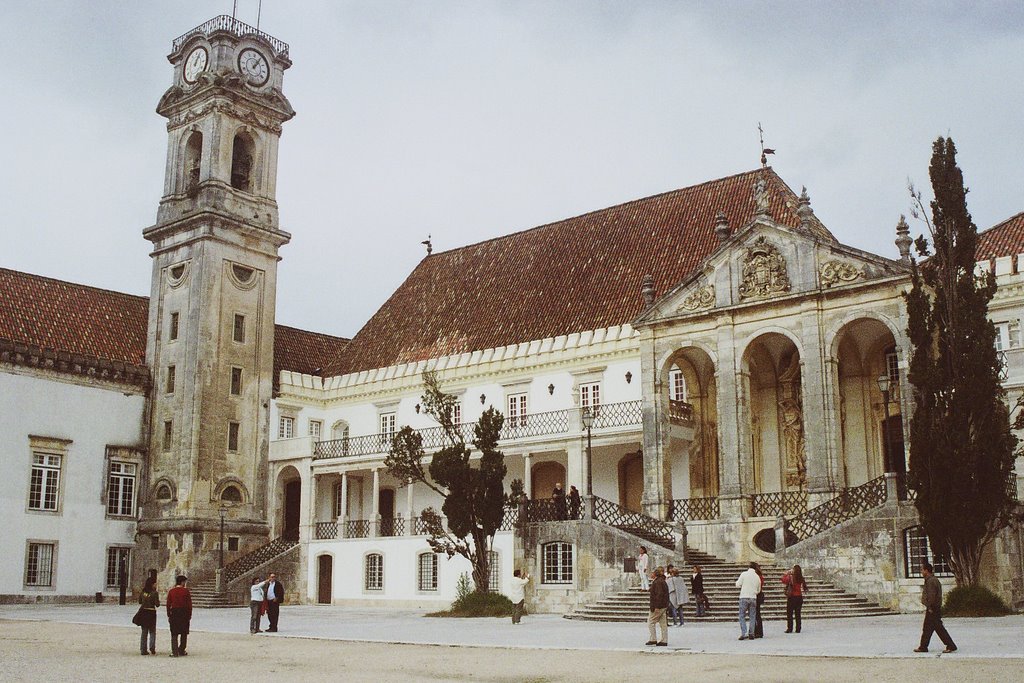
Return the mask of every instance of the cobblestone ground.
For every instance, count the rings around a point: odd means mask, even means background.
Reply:
[[[0,681],[277,681],[400,681],[404,683],[422,681],[588,681],[660,680],[855,681],[998,681],[1021,680],[1021,659],[957,659],[953,656],[891,659],[793,656],[696,654],[678,650],[603,651],[425,645],[403,645],[195,631],[190,638],[188,658],[168,658],[168,637],[165,630],[158,631],[158,656],[138,655],[138,629],[122,626],[0,619]]]

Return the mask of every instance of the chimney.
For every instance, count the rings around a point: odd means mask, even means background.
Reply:
[[[728,220],[724,212],[720,211],[715,215],[715,233],[721,244],[727,241],[731,233],[731,228]]]
[[[643,280],[642,289],[642,294],[644,301],[646,307],[650,307],[655,302],[655,293],[654,280],[651,275],[647,275]]]
[[[896,227],[897,236],[895,243],[899,250],[900,254],[900,259],[905,265],[910,265],[910,248],[912,241],[909,235],[909,226],[906,221],[904,215],[901,215]]]

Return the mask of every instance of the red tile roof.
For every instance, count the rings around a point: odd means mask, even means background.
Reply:
[[[976,260],[981,261],[1004,256],[1016,256],[1024,253],[1024,211],[996,225],[980,234],[976,250]]]
[[[659,295],[684,280],[720,245],[713,229],[717,212],[724,211],[734,231],[748,223],[755,214],[753,188],[761,169],[642,199],[521,232],[426,257],[359,332],[338,361],[325,368],[324,375],[342,374],[617,325],[632,321],[643,309],[641,286],[645,275],[652,274]],[[772,220],[799,230],[798,196],[770,169],[765,170]],[[820,239],[834,243],[836,238],[815,220],[810,231]]]
[[[0,268],[0,339],[34,347],[145,366],[148,318],[148,297],[132,295]],[[281,369],[311,374],[339,355],[348,343],[347,339],[275,324],[274,371],[275,385]]]

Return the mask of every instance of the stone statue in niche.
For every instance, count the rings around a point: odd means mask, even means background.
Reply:
[[[788,277],[786,261],[777,248],[762,236],[755,241],[747,251],[742,268],[742,279],[739,286],[740,299],[751,299],[772,296],[790,291],[791,284]]]
[[[779,377],[780,396],[779,407],[782,428],[785,476],[787,488],[803,489],[806,484],[806,467],[805,436],[803,423],[799,356],[793,352]]]

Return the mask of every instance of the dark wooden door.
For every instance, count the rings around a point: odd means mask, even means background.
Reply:
[[[902,420],[900,415],[890,416],[884,423],[885,449],[889,456],[887,460],[890,465],[889,471],[901,474],[906,472],[907,468]]]
[[[320,555],[318,559],[318,603],[323,604],[331,604],[332,600],[332,587],[333,557],[329,555]]]
[[[395,498],[395,491],[392,489],[381,489],[379,493],[379,506],[378,508],[381,519],[381,536],[394,536]]]
[[[301,502],[301,480],[293,480],[285,483],[284,499],[284,536],[289,539],[298,539],[299,533]]]

